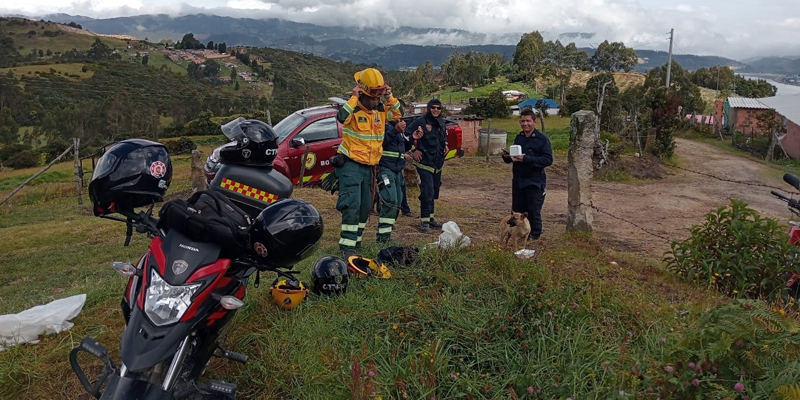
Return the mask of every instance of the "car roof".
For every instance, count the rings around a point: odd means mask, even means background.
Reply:
[[[323,114],[335,113],[339,111],[340,106],[336,104],[329,104],[327,105],[319,106],[302,109],[294,112],[301,115],[306,118],[315,116]]]

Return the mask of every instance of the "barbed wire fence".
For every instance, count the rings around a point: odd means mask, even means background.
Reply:
[[[62,158],[67,154],[74,149],[76,155],[78,151],[75,147],[75,142],[70,146],[43,168],[33,175],[27,179],[21,184],[7,195],[0,201],[0,206],[10,200],[12,196],[13,196],[20,191],[32,181],[41,175],[49,169],[54,165]]]

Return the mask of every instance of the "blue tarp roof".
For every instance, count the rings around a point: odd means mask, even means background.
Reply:
[[[523,108],[527,106],[530,107],[534,107],[539,99],[537,98],[532,98],[524,101],[518,104],[519,108]],[[559,108],[559,106],[554,100],[546,98],[542,99],[540,100],[542,100],[547,104],[549,108]]]

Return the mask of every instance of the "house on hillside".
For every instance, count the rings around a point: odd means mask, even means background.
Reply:
[[[789,157],[793,159],[800,159],[800,95],[792,96],[778,96],[760,99],[761,103],[773,109],[782,117],[783,127],[778,135],[781,145],[784,149]]]
[[[547,98],[541,98],[543,99],[536,98],[532,98],[524,101],[518,104],[520,110],[526,107],[534,108],[537,102],[541,99],[549,107],[547,111],[547,115],[557,115],[559,111],[559,105],[554,100]]]
[[[780,117],[782,121],[782,127],[777,136],[781,146],[789,157],[793,159],[800,159],[800,95],[792,96],[778,96],[758,99],[752,98],[729,97],[724,103],[717,101],[715,107],[717,116],[723,114],[723,126],[730,132],[740,132],[747,133],[759,130],[758,122],[758,116],[769,110],[774,110]]]
[[[735,97],[728,97],[723,106],[723,126],[729,132],[737,132],[749,133],[758,129],[758,116],[771,108],[755,98]]]
[[[527,96],[525,93],[515,90],[504,90],[506,91],[502,91],[502,93],[506,98],[508,100],[521,100],[527,98]]]

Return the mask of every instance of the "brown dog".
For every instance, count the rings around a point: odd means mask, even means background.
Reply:
[[[509,244],[509,240],[513,240],[514,251],[519,250],[519,244],[521,244],[522,248],[526,248],[528,239],[531,229],[530,224],[527,218],[528,214],[527,212],[523,213],[513,212],[501,221],[500,228],[500,238],[503,246],[507,248]]]

